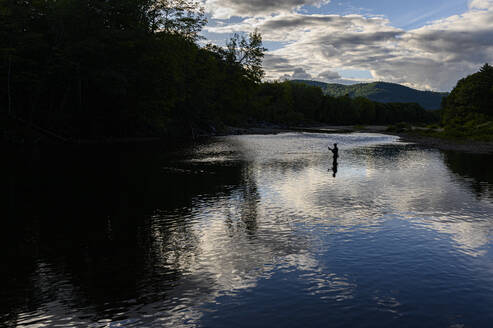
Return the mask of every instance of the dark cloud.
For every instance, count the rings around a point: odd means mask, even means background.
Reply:
[[[341,79],[340,73],[328,70],[323,72],[318,75],[317,79],[324,81],[331,81]]]
[[[312,78],[312,76],[306,72],[303,68],[295,68],[292,75],[291,76],[292,79],[311,80]]]
[[[412,33],[408,34],[406,40],[408,44],[425,52],[442,55],[444,60],[449,61],[481,61],[491,53],[493,44],[493,31],[490,29],[482,29],[479,26],[478,29],[470,29],[459,31],[433,30],[435,29],[425,30],[420,33]],[[493,14],[491,18],[493,19]]]
[[[288,80],[293,79],[312,79],[312,76],[306,72],[304,68],[295,66],[291,64],[286,58],[275,56],[267,54],[264,59],[263,65],[267,68],[269,72],[275,72],[275,76],[267,76],[267,78],[276,79]]]
[[[266,21],[262,26],[262,29],[270,30],[271,29],[280,29],[301,27],[305,28],[322,23],[332,24],[333,23],[339,23],[342,21],[340,16],[333,15],[327,16],[304,16],[298,15],[296,16],[283,16]]]
[[[295,68],[295,66],[291,65],[287,59],[282,57],[270,55],[271,54],[266,54],[264,58],[263,65],[265,67],[272,71],[283,73],[293,72]]]
[[[404,33],[403,31],[375,31],[377,32],[359,33],[349,32],[349,33],[330,35],[325,35],[320,37],[316,41],[322,44],[328,44],[338,48],[340,47],[349,48],[353,49],[360,45],[369,46],[375,43],[389,41],[395,41],[396,38]]]

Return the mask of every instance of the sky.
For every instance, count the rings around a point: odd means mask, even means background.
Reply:
[[[486,62],[493,64],[493,0],[295,0],[200,0],[204,3],[209,21],[203,33],[208,42],[221,45],[235,33],[249,33],[257,29],[262,35],[266,51],[264,60],[265,80],[305,79],[348,84],[360,82],[381,81],[398,83],[422,90],[449,91],[455,86],[458,80],[477,71]]]

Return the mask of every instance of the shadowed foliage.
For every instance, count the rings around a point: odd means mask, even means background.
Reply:
[[[443,100],[443,122],[445,126],[445,131],[447,135],[455,137],[469,137],[492,140],[493,138],[493,67],[486,63],[478,72],[460,80],[450,94],[450,95]]]
[[[20,124],[34,128],[38,132],[67,141],[151,137],[189,136],[214,133],[226,125],[253,125],[265,122],[288,124],[301,124],[313,122],[355,124],[410,122],[428,122],[435,117],[416,104],[379,104],[363,98],[334,97],[323,94],[320,89],[299,84],[272,82],[262,83],[263,72],[262,63],[264,52],[261,35],[256,31],[248,35],[233,35],[224,48],[214,45],[200,46],[200,31],[207,21],[199,0],[36,0],[0,0],[0,71],[4,73],[0,90],[1,135],[9,135]]]

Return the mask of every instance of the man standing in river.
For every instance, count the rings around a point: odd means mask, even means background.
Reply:
[[[330,148],[330,146],[327,148],[333,153],[333,157],[334,161],[337,161],[338,157],[338,150],[337,143],[334,143],[334,148]]]
[[[334,143],[334,147],[332,148],[328,147],[329,150],[332,151],[333,155],[333,165],[332,169],[333,173],[333,177],[335,178],[337,173],[338,164],[337,159],[338,161],[338,150],[337,143]],[[330,169],[329,170],[330,172]]]

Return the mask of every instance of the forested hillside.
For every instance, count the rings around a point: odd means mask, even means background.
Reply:
[[[256,32],[249,35],[234,35],[224,48],[213,45],[199,46],[200,32],[206,21],[201,2],[192,0],[103,0],[0,0],[0,70],[3,76],[0,91],[0,135],[11,133],[13,120],[70,140],[158,136],[163,137],[179,135],[194,136],[199,133],[214,133],[226,125],[254,125],[260,122],[269,122],[290,125],[316,122],[334,124],[389,124],[403,121],[414,122],[427,122],[437,117],[415,104],[380,104],[363,98],[335,97],[324,95],[319,88],[289,83],[262,83],[263,72],[262,63],[264,51],[261,35]]]
[[[347,95],[353,98],[358,97],[362,97],[367,98],[373,101],[387,103],[417,103],[426,109],[440,109],[442,98],[448,94],[428,91],[422,91],[403,86],[399,84],[382,82],[364,83],[351,85],[331,84],[316,81],[294,80],[294,82],[299,82],[315,86],[321,87],[325,94],[336,97]]]

